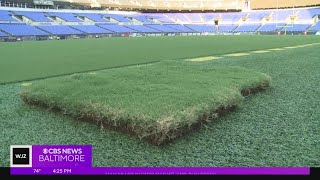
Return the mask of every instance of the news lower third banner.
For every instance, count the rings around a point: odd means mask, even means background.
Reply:
[[[134,175],[203,175],[310,175],[310,168],[305,167],[292,168],[254,167],[256,168],[238,167],[232,167],[228,168],[220,167],[92,167],[92,146],[90,145],[12,145],[10,148],[10,175],[64,175]]]

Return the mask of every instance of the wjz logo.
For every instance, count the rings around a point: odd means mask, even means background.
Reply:
[[[10,166],[13,167],[32,167],[32,146],[28,145],[11,145],[10,148]]]

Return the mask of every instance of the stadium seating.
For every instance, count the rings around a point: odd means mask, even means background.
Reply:
[[[80,31],[90,34],[104,34],[113,33],[113,32],[99,27],[94,25],[75,25],[73,26],[69,26]]]
[[[8,35],[0,31],[0,37],[4,37],[8,36]]]
[[[203,15],[202,13],[202,18],[203,18],[205,22],[214,22],[215,19],[219,19],[220,18],[220,14],[218,13],[204,13]]]
[[[158,30],[162,32],[169,33],[178,33],[182,31],[168,27],[164,25],[154,24],[148,24],[150,25],[145,25],[147,26],[154,29]]]
[[[309,31],[320,31],[320,20],[319,22],[310,28]]]
[[[160,31],[155,29],[142,25],[126,25],[126,27],[127,27],[134,30],[138,32],[147,33],[158,33],[162,31]]]
[[[249,13],[247,17],[248,19],[247,23],[248,22],[260,22],[263,18],[271,15],[271,12],[269,11],[264,11],[260,12],[255,12]]]
[[[184,25],[187,27],[195,31],[196,32],[204,33],[207,32],[216,32],[216,28],[215,25],[201,24],[187,24],[189,25]]]
[[[285,23],[278,23],[280,24],[274,23],[267,23],[269,24],[265,24],[261,26],[258,30],[258,32],[275,32],[281,30],[284,25],[285,27]]]
[[[132,22],[128,19],[127,19],[125,15],[115,14],[102,14],[103,16],[107,18],[111,18],[119,22]]]
[[[202,17],[200,13],[185,13],[184,16],[190,21],[188,22],[197,23],[204,23],[204,19]]]
[[[320,14],[320,9],[316,8],[317,9],[307,9],[299,10],[298,13],[298,19],[301,20],[308,20],[312,18],[316,15]]]
[[[173,20],[169,19],[166,15],[157,13],[152,13],[144,15],[148,18],[155,19],[162,23],[175,23]]]
[[[296,15],[297,11],[295,10],[276,10],[278,11],[274,11],[272,15],[274,21],[276,22],[285,21],[289,16],[293,16]]]
[[[298,19],[301,20],[308,20],[312,19],[315,15],[320,15],[320,8],[317,8],[313,9],[303,9],[298,11]]]
[[[227,33],[232,32],[233,32],[234,29],[238,27],[237,26],[236,24],[221,24],[217,27],[219,27],[219,32],[226,32],[224,33],[229,32]]]
[[[190,33],[195,32],[195,31],[183,25],[179,24],[166,24],[164,25],[170,28],[178,30],[185,33]]]
[[[68,13],[52,12],[48,12],[50,13],[46,13],[50,16],[54,16],[59,18],[67,22],[84,22],[78,18],[73,14],[72,13]]]
[[[229,32],[227,33],[240,32],[276,32],[282,29],[291,32],[303,32],[309,29],[311,31],[319,31],[319,23],[313,26],[310,25],[315,21],[314,16],[320,15],[320,8],[298,8],[296,9],[268,10],[258,10],[246,12],[233,12],[229,13],[223,12],[201,13],[121,13],[110,13],[99,11],[84,11],[62,10],[58,11],[54,10],[42,10],[37,10],[33,11],[29,9],[25,11],[19,8],[19,11],[14,10],[0,10],[0,21],[3,32],[18,36],[43,35],[55,34],[56,35],[89,34],[128,33],[194,33],[192,32],[200,33]],[[288,20],[290,16],[297,17],[296,22],[283,29]],[[27,21],[27,26],[19,16],[23,16],[33,21]],[[215,20],[218,20],[218,29],[216,29]],[[266,17],[272,17],[271,19],[261,20]],[[14,14],[17,18],[13,17]]]
[[[246,16],[246,13],[221,13],[222,21],[222,22],[235,23],[242,18]]]
[[[128,28],[124,26],[112,24],[100,24],[97,26],[99,26],[110,31],[112,31],[118,33],[134,33],[139,32],[139,31]]]
[[[129,17],[133,18],[143,23],[150,24],[151,23],[155,23],[152,21],[147,17],[141,14],[137,14],[139,15],[130,15]]]
[[[260,24],[243,24],[241,25],[234,30],[234,32],[254,32],[262,25]]]
[[[14,11],[14,14],[27,17],[29,19],[36,22],[54,22],[46,16],[49,16],[41,12],[37,12],[21,11]]]
[[[14,36],[44,36],[49,34],[47,33],[42,31],[32,26],[31,26],[24,24],[0,24],[0,30],[1,30],[10,34]]]
[[[0,21],[19,21],[11,16],[12,13],[8,12],[10,11],[0,10]]]
[[[104,22],[102,23],[111,22],[107,20],[103,18],[104,17],[100,14],[92,13],[77,13],[78,16],[85,17],[95,22]]]
[[[303,32],[307,30],[311,25],[312,24],[294,24],[291,26],[286,28],[287,31],[292,32]]]
[[[51,26],[37,26],[37,27],[54,35],[77,35],[84,34],[84,33],[78,30],[76,30],[68,26],[60,25],[53,25]]]
[[[169,18],[175,22],[180,23],[191,23],[190,21],[184,14],[180,13],[168,13],[166,14],[168,18]]]

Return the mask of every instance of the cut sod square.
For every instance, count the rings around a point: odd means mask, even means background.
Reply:
[[[201,123],[206,123],[215,118],[222,112],[225,112],[230,108],[238,106],[244,98],[243,94],[249,94],[254,91],[264,89],[269,86],[270,80],[269,76],[258,72],[238,67],[227,67],[220,65],[204,65],[200,63],[175,61],[165,61],[159,63],[111,69],[89,73],[76,74],[67,76],[48,79],[37,81],[28,86],[24,87],[21,96],[26,103],[39,106],[60,112],[78,119],[92,121],[97,123],[102,126],[128,133],[133,134],[154,144],[163,144],[172,140],[186,133],[191,130],[200,127]]]

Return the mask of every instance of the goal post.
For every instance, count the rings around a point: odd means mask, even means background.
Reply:
[[[284,31],[285,36],[287,33],[287,28],[291,28],[294,26],[294,22],[293,18],[296,16],[296,12],[297,12],[295,8],[295,4],[293,2],[292,4],[288,2],[291,2],[291,0],[276,0],[276,10],[273,15],[273,19],[276,24],[276,27],[280,29],[283,29],[279,31]],[[286,5],[286,11],[288,11],[288,14],[285,14],[288,16],[287,19],[283,20],[280,13],[281,13],[280,11],[284,9],[283,5]],[[283,4],[280,4],[281,3]]]

